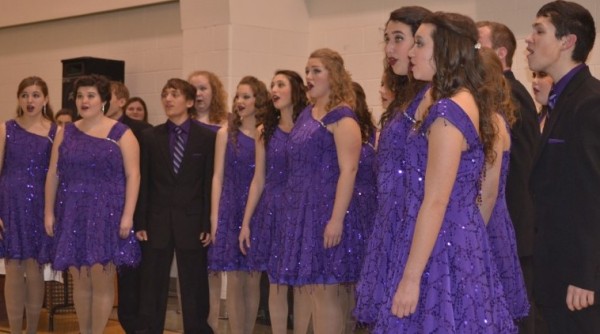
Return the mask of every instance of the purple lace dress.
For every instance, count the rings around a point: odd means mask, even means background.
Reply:
[[[287,179],[286,164],[286,146],[289,134],[277,127],[270,140],[266,152],[266,170],[264,190],[251,221],[251,247],[248,251],[247,256],[247,260],[250,268],[254,271],[267,271],[272,282],[276,282],[274,268],[277,268],[278,260],[282,251],[281,236],[281,229],[282,223],[280,213],[282,209],[282,203]]]
[[[204,123],[196,120],[192,120],[203,127],[212,131],[215,133],[219,131],[218,130],[222,127],[220,125],[216,125]]]
[[[507,207],[505,189],[509,167],[510,151],[504,151],[501,157],[502,161],[498,197],[489,222],[487,228],[493,257],[495,261],[508,305],[513,318],[516,320],[528,316],[529,304],[521,267],[517,252],[516,238],[513,225]]]
[[[404,151],[406,165],[404,219],[397,224],[399,232],[391,244],[385,297],[372,333],[514,333],[516,329],[504,298],[504,294],[492,256],[486,229],[477,204],[481,174],[484,167],[484,152],[476,130],[469,118],[459,106],[449,99],[442,99],[434,104],[421,127],[408,135],[406,146],[412,149]],[[414,314],[401,319],[391,313],[392,300],[406,264],[413,237],[417,215],[423,200],[428,147],[427,133],[432,123],[439,118],[443,118],[445,123],[454,125],[464,136],[469,148],[462,153],[456,177],[439,234],[421,279],[419,300]]]
[[[121,150],[117,142],[129,127],[117,121],[106,138],[99,138],[88,135],[81,131],[72,123],[65,126],[63,141],[59,148],[58,172],[59,182],[55,207],[56,222],[55,227],[55,256],[52,267],[57,270],[64,270],[71,267],[91,266],[95,264],[105,265],[111,262],[118,266],[138,266],[141,256],[140,248],[132,229],[128,238],[122,240],[119,236],[120,223],[125,201],[125,185],[126,181]]]
[[[334,247],[325,250],[323,243],[324,228],[331,217],[340,170],[333,136],[325,127],[346,117],[356,120],[354,112],[345,106],[331,110],[319,121],[311,117],[312,106],[308,106],[301,114],[297,120],[288,142],[288,178],[285,200],[285,223],[282,241],[285,246],[277,273],[278,284],[290,285],[353,283],[358,280],[365,247],[365,236],[356,205],[350,205],[345,216],[341,243]]]
[[[359,218],[359,222],[364,225],[362,228],[366,241],[373,230],[373,225],[375,214],[377,210],[377,188],[374,162],[375,160],[375,128],[371,138],[362,144],[358,170],[356,176],[352,205],[356,205]]]
[[[237,144],[229,137],[226,148],[222,189],[219,205],[219,210],[215,243],[210,246],[208,252],[208,268],[212,271],[251,271],[246,258],[240,251],[238,241],[250,184],[253,177],[255,166],[255,140],[239,131],[237,135]]]
[[[405,144],[407,135],[414,124],[413,120],[417,108],[428,87],[422,90],[410,104],[405,112],[397,113],[381,131],[375,164],[377,173],[377,200],[378,204],[372,233],[369,238],[364,262],[357,288],[357,302],[354,314],[359,322],[368,323],[374,323],[378,311],[384,301],[384,292],[387,287],[386,277],[389,252],[393,235],[400,232],[398,228],[404,219],[403,212],[405,166],[403,161]]]
[[[0,176],[0,217],[5,225],[0,242],[0,257],[8,259],[22,260],[33,258],[41,264],[50,263],[52,239],[46,234],[44,226],[44,191],[46,176],[48,169],[52,145],[57,128],[55,124],[52,125],[47,136],[40,136],[29,132],[24,129],[14,120],[8,120],[6,124],[6,134],[2,172]]]

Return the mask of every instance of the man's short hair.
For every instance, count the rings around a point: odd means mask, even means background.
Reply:
[[[572,60],[579,62],[585,62],[589,54],[593,47],[596,35],[596,30],[594,20],[592,16],[588,10],[582,6],[574,2],[564,1],[554,1],[544,5],[537,13],[536,17],[545,17],[549,19],[551,23],[555,26],[556,30],[555,36],[558,39],[570,34],[577,35],[576,43],[572,55]]]
[[[127,100],[130,98],[130,94],[128,88],[122,82],[116,81],[111,81],[110,83],[111,89],[111,93],[115,94],[116,98],[119,99],[123,99]]]
[[[481,21],[476,23],[478,28],[487,27],[490,29],[490,36],[493,50],[503,47],[508,51],[505,58],[506,65],[508,68],[512,67],[513,58],[516,48],[516,39],[512,31],[505,25],[501,23],[489,21]]]

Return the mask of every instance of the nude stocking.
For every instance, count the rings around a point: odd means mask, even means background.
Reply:
[[[219,314],[220,310],[221,290],[221,286],[222,282],[221,277],[221,272],[215,273],[209,273],[208,279],[209,283],[209,296],[210,308],[209,315],[207,320],[209,325],[215,333],[218,333]]]
[[[288,286],[284,285],[270,284],[269,295],[269,311],[271,323],[271,327],[273,334],[287,334],[288,303]]]
[[[105,266],[98,264],[94,264],[90,271],[89,267],[83,267],[79,270],[73,267],[69,268],[73,278],[73,297],[81,334],[102,334],[105,328],[112,310],[114,301],[114,283],[115,267],[112,263]]]
[[[43,273],[43,269],[36,260],[32,259],[25,260],[26,286],[25,309],[26,311],[27,327],[26,333],[31,334],[37,333],[38,325],[41,311],[43,304],[45,292],[44,286],[45,288]]]
[[[344,309],[343,311],[342,303],[344,298],[342,293],[340,291],[340,285],[336,284],[330,285],[311,285],[312,293],[312,311],[314,330],[315,334],[342,334],[345,326]]]
[[[258,310],[260,294],[259,284],[260,280],[260,274],[255,272],[253,273],[236,271],[227,273],[227,307],[229,318],[230,329],[232,334],[252,334],[256,319]]]
[[[311,320],[311,296],[309,290],[305,285],[301,287],[295,287],[294,290],[294,311],[293,309],[294,334],[306,334],[308,330]]]

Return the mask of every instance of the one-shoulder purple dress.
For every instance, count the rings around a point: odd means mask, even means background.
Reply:
[[[47,136],[40,136],[29,132],[24,129],[14,120],[10,120],[5,123],[6,133],[2,171],[0,178],[0,217],[5,225],[0,242],[0,257],[8,259],[23,260],[32,258],[43,264],[51,262],[52,240],[46,233],[44,226],[44,190],[53,140],[57,129],[56,125],[52,124]]]
[[[449,99],[441,99],[432,106],[421,126],[408,134],[406,146],[412,148],[404,151],[406,167],[404,209],[404,220],[399,222],[399,231],[391,245],[384,301],[378,313],[372,333],[515,333],[516,329],[506,301],[493,258],[486,229],[477,202],[485,160],[483,148],[476,129],[468,116],[459,106]],[[438,236],[421,278],[419,299],[415,313],[405,318],[399,318],[391,313],[392,301],[407,261],[419,210],[423,201],[428,152],[428,132],[433,122],[441,117],[448,126],[452,125],[462,133],[469,148],[462,152],[456,177]]]
[[[359,222],[363,225],[362,230],[367,241],[373,229],[374,220],[377,209],[377,187],[375,169],[375,129],[373,129],[373,133],[367,141],[363,142],[360,155],[359,164],[356,176],[352,205],[356,205],[359,216]]]
[[[64,127],[64,137],[59,149],[59,157],[57,169],[59,181],[55,206],[55,256],[52,267],[57,270],[64,270],[72,266],[77,268],[97,264],[106,265],[111,262],[117,266],[137,266],[141,258],[141,251],[133,229],[127,239],[121,239],[119,235],[120,223],[124,207],[126,180],[122,153],[118,141],[129,127],[117,121],[106,138],[93,137],[81,131],[72,122]]]
[[[251,234],[251,246],[247,253],[248,266],[254,271],[267,271],[271,282],[276,282],[275,275],[275,269],[282,252],[281,234],[282,227],[281,210],[284,209],[282,204],[287,178],[287,161],[286,146],[289,134],[277,127],[269,141],[266,150],[265,181],[263,192],[250,224]]]
[[[340,174],[334,137],[325,127],[347,117],[356,120],[354,112],[348,107],[338,107],[328,112],[320,121],[313,118],[310,105],[299,116],[291,133],[288,143],[288,178],[285,197],[285,222],[282,241],[285,246],[277,273],[278,284],[291,285],[355,283],[358,279],[364,254],[365,236],[356,205],[349,205],[344,221],[341,242],[336,246],[328,249],[324,248],[324,231],[332,213],[338,180]]]
[[[516,238],[513,225],[508,210],[506,200],[506,182],[509,168],[510,152],[505,150],[500,158],[502,159],[501,166],[501,171],[498,195],[496,203],[489,221],[487,227],[493,257],[496,263],[500,279],[512,317],[516,320],[526,317],[529,311],[529,304],[522,271],[517,252]]]
[[[208,269],[216,272],[223,271],[251,271],[246,258],[239,249],[239,236],[250,185],[255,170],[255,140],[239,131],[235,141],[229,136],[226,148],[222,189],[219,204],[219,210],[215,243],[210,246],[208,252]]]
[[[374,323],[376,315],[384,300],[384,293],[386,286],[386,279],[387,267],[393,235],[400,232],[399,228],[404,218],[403,214],[405,173],[404,152],[407,134],[414,125],[413,121],[417,108],[428,88],[424,87],[417,95],[404,112],[397,113],[381,130],[375,163],[377,176],[377,200],[378,204],[372,233],[369,238],[364,262],[356,292],[357,300],[354,314],[358,321],[364,323]]]

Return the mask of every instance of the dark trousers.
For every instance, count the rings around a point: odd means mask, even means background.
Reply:
[[[553,334],[596,334],[600,333],[600,305],[595,305],[579,311],[570,311],[567,307],[565,302],[564,306],[552,307],[540,307],[539,309],[548,326],[548,333]]]
[[[518,323],[519,327],[519,334],[548,334],[547,326],[542,317],[535,302],[533,294],[533,256],[527,256],[523,257],[520,257],[520,262],[530,305],[529,315]]]
[[[167,305],[171,262],[175,251],[177,260],[178,274],[181,291],[181,299],[184,333],[213,334],[207,322],[209,310],[209,296],[206,252],[205,248],[189,250],[175,248],[171,243],[167,248],[155,249],[145,246],[142,264],[142,293],[140,309],[140,321],[147,329],[144,333],[163,334]]]
[[[140,287],[140,267],[135,268],[123,267],[118,269],[117,273],[118,283],[118,318],[121,326],[127,334],[134,334],[137,328],[137,317],[139,309]]]

